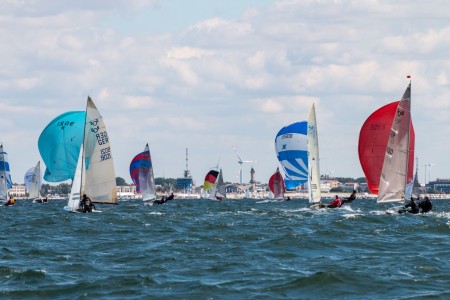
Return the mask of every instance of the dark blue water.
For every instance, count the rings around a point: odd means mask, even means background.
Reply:
[[[63,211],[64,201],[54,201],[47,204],[35,204],[25,201],[17,201],[15,207],[0,207],[3,229],[0,234],[1,247],[0,268],[0,297],[8,299],[212,299],[362,299],[446,299],[450,298],[450,203],[444,200],[434,201],[434,212],[426,215],[388,215],[383,212],[390,205],[378,205],[372,200],[357,200],[348,208],[315,211],[308,209],[306,201],[275,202],[248,200],[229,200],[218,202],[207,200],[175,200],[161,206],[143,206],[141,201],[122,202],[117,206],[102,206],[102,213],[76,214]]]

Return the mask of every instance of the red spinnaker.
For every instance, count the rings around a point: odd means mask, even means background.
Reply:
[[[285,187],[284,180],[277,167],[277,171],[270,177],[269,182],[269,187],[272,192],[273,193],[275,198],[277,198],[282,197],[285,191],[286,191]]]
[[[360,132],[358,149],[359,159],[366,178],[369,190],[374,194],[378,195],[379,183],[382,169],[391,127],[399,102],[397,101],[386,105],[377,110],[369,116],[363,125]],[[411,123],[408,171],[408,183],[413,180],[414,162],[414,151],[415,133],[411,119]]]

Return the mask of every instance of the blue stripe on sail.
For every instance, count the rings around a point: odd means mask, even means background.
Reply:
[[[305,135],[307,134],[307,122],[305,121],[301,122],[297,122],[290,125],[284,127],[280,130],[276,136],[277,137],[284,134],[289,133],[297,133]]]

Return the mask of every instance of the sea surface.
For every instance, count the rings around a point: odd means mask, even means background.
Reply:
[[[305,200],[278,201],[258,200],[227,200],[221,201],[176,199],[163,205],[146,207],[138,200],[122,201],[116,206],[101,206],[101,212],[88,214],[65,212],[63,208],[65,201],[52,201],[46,204],[35,204],[27,200],[18,200],[14,207],[0,207],[0,212],[3,228],[0,232],[0,299],[283,299],[450,299],[450,200],[434,200],[432,213],[421,215],[404,214],[400,215],[386,214],[385,210],[393,206],[376,204],[374,200],[357,199],[351,205],[337,209],[310,210]]]

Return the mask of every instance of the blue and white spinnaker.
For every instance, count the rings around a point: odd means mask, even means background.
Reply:
[[[292,190],[308,180],[308,159],[307,136],[308,123],[305,121],[292,124],[282,128],[275,137],[275,148],[278,159],[282,166],[285,174],[285,185],[287,190]]]

